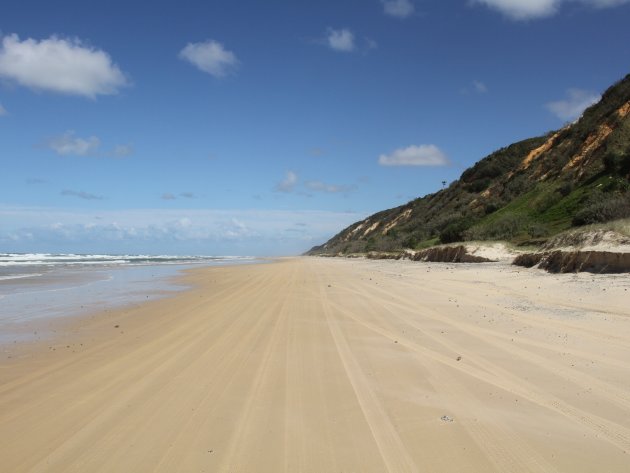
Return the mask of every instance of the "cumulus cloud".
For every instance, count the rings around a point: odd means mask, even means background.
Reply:
[[[21,85],[32,89],[94,98],[98,95],[108,95],[117,94],[121,88],[129,84],[127,78],[106,52],[86,45],[80,39],[65,39],[54,36],[40,41],[30,38],[21,41],[17,35],[13,34],[3,37],[0,49],[0,76]]]
[[[448,164],[448,160],[445,154],[435,145],[412,145],[405,148],[398,149],[389,154],[382,154],[379,158],[379,164],[383,166],[443,166]]]
[[[98,151],[101,143],[99,138],[92,136],[88,138],[84,138],[76,137],[74,131],[68,131],[63,134],[49,140],[47,144],[49,148],[56,152],[58,155],[65,156],[84,156],[95,155]]]
[[[557,13],[563,4],[571,2],[577,2],[595,8],[605,8],[618,6],[623,4],[630,3],[630,0],[472,0],[472,4],[481,4],[499,11],[511,19],[519,20],[523,20],[547,17],[551,16]]]
[[[344,193],[349,192],[355,189],[355,186],[339,185],[335,185],[329,184],[319,181],[309,181],[305,182],[306,189],[307,188],[312,191],[328,193]]]
[[[201,70],[215,77],[220,78],[224,77],[235,70],[239,63],[238,59],[233,52],[229,51],[219,42],[213,40],[209,40],[205,42],[195,43],[188,43],[179,53],[180,58],[189,62]]]
[[[356,48],[355,43],[355,39],[354,35],[350,30],[345,28],[338,30],[333,29],[329,28],[327,32],[326,39],[326,44],[332,49],[336,51],[345,52],[353,52]]]
[[[381,0],[384,8],[384,12],[388,15],[398,18],[406,18],[410,16],[414,13],[415,9],[414,4],[409,0]]]
[[[70,190],[66,189],[61,192],[61,195],[66,196],[70,196],[79,198],[85,200],[102,200],[105,199],[101,196],[89,193],[84,191],[80,191]]]
[[[277,184],[276,183],[275,190],[278,192],[283,192],[288,193],[293,191],[298,181],[298,176],[292,171],[287,171],[285,178]]]
[[[548,103],[545,106],[548,110],[559,118],[564,121],[573,121],[580,117],[585,110],[592,105],[598,102],[602,98],[599,94],[575,88],[567,89],[567,97],[565,100],[561,100]]]

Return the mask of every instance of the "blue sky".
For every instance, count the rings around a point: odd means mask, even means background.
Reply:
[[[0,252],[21,251],[204,254],[296,254],[324,241],[349,224],[372,213],[440,189],[442,180],[454,181],[464,169],[499,147],[555,129],[574,119],[610,85],[630,71],[630,0],[456,0],[216,1],[142,2],[23,1],[3,6],[0,24],[0,157],[4,177],[0,189]]]

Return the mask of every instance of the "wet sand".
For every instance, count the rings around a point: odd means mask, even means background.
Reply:
[[[192,270],[185,279],[194,288],[169,298],[57,322],[54,339],[4,346],[0,355],[0,470],[10,472],[501,472],[627,472],[630,461],[630,276],[556,275],[498,264],[457,265],[386,261],[298,258],[267,264]]]

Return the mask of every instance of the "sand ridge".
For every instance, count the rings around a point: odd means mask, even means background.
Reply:
[[[0,462],[3,471],[20,472],[299,472],[556,472],[627,471],[630,458],[630,308],[627,304],[630,280],[627,275],[556,275],[499,264],[469,265],[318,258],[295,258],[268,264],[193,270],[187,277],[193,288],[171,298],[64,322],[55,340],[14,347],[0,362]]]

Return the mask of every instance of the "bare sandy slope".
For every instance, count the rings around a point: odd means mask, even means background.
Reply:
[[[78,320],[59,328],[56,342],[15,348],[0,361],[0,470],[4,472],[504,472],[629,472],[630,466],[630,280],[629,276],[557,275],[499,265],[454,265],[310,258],[260,265],[197,270],[189,277],[198,287],[173,298]]]

